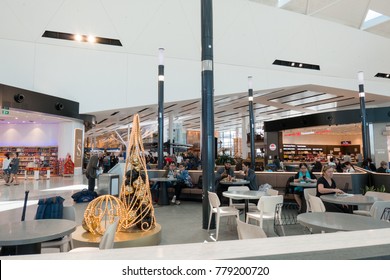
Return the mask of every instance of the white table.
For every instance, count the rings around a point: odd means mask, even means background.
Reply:
[[[41,242],[47,241],[62,237],[75,231],[77,224],[73,221],[62,219],[44,219],[42,220],[32,220],[20,222],[8,223],[0,225],[0,246],[2,246],[2,250],[1,255],[16,254],[39,254],[41,250]]]
[[[351,213],[353,212],[353,206],[370,206],[375,202],[381,200],[376,197],[369,196],[365,196],[360,194],[343,194],[341,195],[330,194],[326,195],[321,195],[320,198],[325,202],[344,205],[348,205]]]
[[[245,201],[245,206],[244,211],[245,217],[246,219],[246,214],[248,211],[248,204],[250,199],[258,199],[267,194],[263,191],[256,191],[250,190],[248,191],[226,191],[222,193],[223,196],[234,199],[241,200],[239,199],[244,199]]]
[[[374,229],[386,228],[390,228],[390,223],[372,218],[372,217],[363,216],[350,214],[333,212],[315,212],[313,213],[306,213],[298,215],[297,218],[298,222],[303,225],[316,230],[328,232],[347,231],[367,230]]]
[[[235,179],[231,181],[225,180],[225,179],[220,181],[220,184],[227,185],[236,186],[243,185],[247,185],[251,182],[243,179]]]

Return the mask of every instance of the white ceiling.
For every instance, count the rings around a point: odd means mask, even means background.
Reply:
[[[306,15],[345,25],[381,36],[388,38],[390,38],[390,1],[386,0],[248,0],[254,2],[255,2]],[[371,21],[371,23],[365,24],[365,20],[367,15],[370,10],[383,15],[383,17]]]

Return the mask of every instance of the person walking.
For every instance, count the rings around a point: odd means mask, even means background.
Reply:
[[[5,155],[6,158],[3,161],[3,166],[2,166],[4,177],[4,178],[6,185],[9,181],[10,176],[10,172],[9,165],[11,161],[10,156],[9,152],[8,154],[7,152]]]
[[[10,173],[10,177],[8,183],[5,184],[9,186],[13,181],[14,183],[14,185],[19,185],[17,177],[17,175],[19,168],[19,153],[17,152],[13,154],[12,155],[12,159],[9,165]]]

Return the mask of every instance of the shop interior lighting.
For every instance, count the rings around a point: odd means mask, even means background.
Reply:
[[[380,78],[385,78],[390,79],[390,74],[388,73],[378,73],[374,76]]]
[[[120,40],[116,39],[100,37],[96,37],[91,35],[76,34],[53,31],[49,31],[47,30],[43,33],[42,37],[54,39],[67,40],[81,42],[95,44],[102,44],[116,46],[122,46]]]
[[[287,61],[276,59],[273,63],[273,65],[277,65],[281,66],[299,68],[313,70],[320,70],[320,66],[319,65],[304,63],[301,62]]]

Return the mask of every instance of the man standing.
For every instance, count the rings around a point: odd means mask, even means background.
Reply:
[[[95,181],[98,176],[99,164],[99,158],[97,154],[95,152],[91,157],[88,163],[86,170],[86,176],[88,180],[88,190],[90,191],[94,191],[95,187]]]

